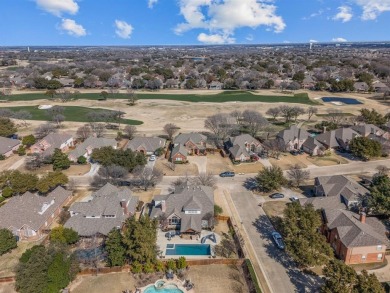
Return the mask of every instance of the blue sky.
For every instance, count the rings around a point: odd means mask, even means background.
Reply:
[[[389,41],[390,13],[390,0],[2,0],[2,7],[0,14],[0,46],[25,45],[173,45],[200,44],[226,44],[233,43],[242,44],[303,42],[316,41],[322,42],[363,41]]]

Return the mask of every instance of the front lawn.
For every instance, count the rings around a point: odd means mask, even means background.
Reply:
[[[62,106],[64,109],[63,115],[65,116],[65,121],[72,122],[91,122],[86,115],[91,112],[102,111],[109,111],[109,110],[98,108],[91,108],[75,106]],[[28,111],[32,116],[31,120],[45,121],[49,121],[50,118],[46,110],[38,109],[38,106],[21,106],[19,107],[8,107],[6,108],[12,111]],[[142,121],[127,119],[122,119],[122,124],[135,125],[140,125],[144,123]]]

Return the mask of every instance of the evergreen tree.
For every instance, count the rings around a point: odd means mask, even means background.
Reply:
[[[110,231],[105,242],[105,249],[108,255],[107,256],[107,260],[108,264],[110,267],[115,266],[123,266],[125,263],[126,253],[126,249],[124,246],[123,242],[123,238],[119,229],[114,229]]]
[[[305,266],[324,265],[332,258],[333,254],[332,248],[327,242],[325,237],[318,232],[318,228],[321,226],[322,222],[320,214],[314,209],[312,205],[307,205],[303,207],[297,202],[293,202],[286,207],[281,225],[287,252],[298,263]]]
[[[375,274],[370,274],[365,270],[363,270],[358,276],[358,282],[356,286],[355,287],[355,291],[361,293],[385,293],[384,287],[381,284]]]
[[[134,216],[130,218],[126,221],[125,226],[124,238],[123,241],[126,246],[126,253],[129,258],[132,262],[136,261],[140,263],[147,263],[145,262],[155,263],[157,255],[157,248],[156,244],[157,236],[157,221],[151,219],[147,216],[143,216],[137,221]]]
[[[57,252],[54,257],[53,260],[48,268],[47,275],[48,283],[46,288],[45,293],[56,293],[67,286],[69,284],[70,280],[69,272],[70,268],[70,259],[61,252]]]
[[[349,147],[351,152],[356,156],[360,158],[368,160],[369,159],[374,157],[378,157],[382,155],[382,147],[379,141],[369,139],[368,137],[356,137],[351,140]]]
[[[10,230],[6,229],[0,229],[0,255],[2,255],[8,252],[17,247],[17,242],[15,237]]]
[[[268,192],[280,189],[287,181],[283,174],[282,168],[275,166],[272,167],[264,168],[263,170],[259,172],[257,176],[255,178],[257,184],[257,188],[262,191],[264,192]]]
[[[384,174],[378,174],[374,176],[372,184],[371,195],[368,199],[369,204],[370,208],[372,208],[375,213],[380,214],[390,215],[390,179],[388,175]]]
[[[357,275],[353,268],[350,267],[339,260],[334,259],[329,262],[327,266],[323,269],[323,273],[325,278],[325,285],[321,289],[321,293],[352,293],[355,286],[357,282]]]
[[[63,152],[59,149],[55,149],[53,154],[52,156],[53,170],[55,171],[60,170],[64,170],[69,168],[71,164],[71,162],[68,157],[67,154],[61,153]]]

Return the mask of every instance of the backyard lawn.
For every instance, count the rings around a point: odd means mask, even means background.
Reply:
[[[191,102],[211,102],[215,103],[228,102],[257,102],[274,103],[278,102],[289,103],[297,103],[314,105],[319,103],[310,99],[306,93],[300,93],[288,96],[255,95],[248,91],[227,91],[212,95],[186,94],[161,94],[147,93],[137,94],[138,99],[145,100],[153,99],[162,100],[171,100]],[[20,94],[7,97],[8,101],[22,101],[48,99],[48,97],[43,93],[33,93],[29,94]],[[101,99],[100,93],[79,93],[78,99],[96,100]],[[128,99],[127,94],[118,94],[115,96],[119,99]]]
[[[105,109],[97,108],[91,108],[75,106],[62,106],[64,110],[65,121],[72,122],[91,122],[86,115],[91,112],[102,111],[110,111]],[[46,110],[38,109],[38,106],[22,106],[20,107],[8,107],[6,108],[12,111],[28,111],[32,116],[31,120],[46,121],[51,120]],[[121,123],[131,125],[140,125],[144,123],[142,121],[127,119],[122,119]]]

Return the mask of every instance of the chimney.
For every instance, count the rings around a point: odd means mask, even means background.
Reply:
[[[323,128],[323,133],[325,133],[327,129],[327,127],[325,125]]]
[[[360,215],[360,219],[359,219],[361,223],[365,223],[366,221],[366,213],[365,212],[361,212]]]
[[[127,217],[128,213],[127,202],[124,200],[123,199],[120,203],[121,206],[123,210],[124,215],[126,215]]]
[[[164,214],[166,211],[166,204],[165,200],[162,200],[161,203],[161,209]]]

